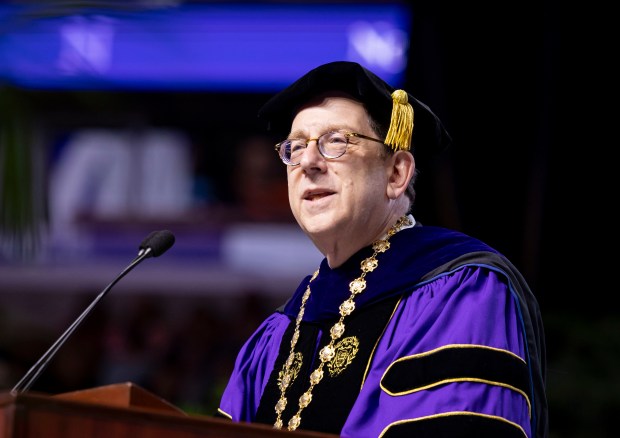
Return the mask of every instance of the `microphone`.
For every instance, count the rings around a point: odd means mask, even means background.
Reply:
[[[139,247],[138,256],[104,289],[99,294],[90,304],[41,357],[17,383],[10,392],[13,396],[27,391],[41,374],[58,351],[76,329],[114,285],[135,267],[145,259],[151,257],[158,257],[170,248],[175,243],[175,237],[170,231],[165,230],[151,232],[142,242]]]
[[[158,257],[170,248],[175,243],[175,237],[169,230],[162,230],[160,231],[154,231],[147,236],[139,246],[139,250],[138,257],[144,255],[144,258],[153,257]]]

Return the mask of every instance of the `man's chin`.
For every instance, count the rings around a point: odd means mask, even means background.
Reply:
[[[332,215],[326,214],[320,214],[318,215],[305,216],[298,221],[305,233],[311,236],[321,236],[335,232],[337,228],[337,224]]]

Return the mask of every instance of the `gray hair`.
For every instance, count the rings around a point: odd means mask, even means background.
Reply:
[[[418,169],[416,168],[406,190],[406,195],[409,200],[409,208],[409,213],[415,201],[416,193],[414,185],[418,175]],[[387,134],[388,129],[373,118],[369,115],[369,123],[371,128],[376,135],[380,138],[385,138]],[[386,157],[394,154],[393,149],[386,145],[384,145],[382,157]]]

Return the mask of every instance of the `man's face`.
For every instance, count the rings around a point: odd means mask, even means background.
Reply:
[[[326,159],[319,152],[316,141],[310,142],[298,166],[287,166],[289,197],[292,212],[303,230],[316,242],[321,239],[352,239],[365,243],[372,241],[385,225],[387,196],[388,164],[382,156],[382,144],[373,141],[352,137],[345,154],[337,159]],[[361,103],[345,97],[329,97],[308,103],[298,112],[292,123],[290,137],[312,139],[334,130],[344,130],[376,137],[369,124],[369,118]]]

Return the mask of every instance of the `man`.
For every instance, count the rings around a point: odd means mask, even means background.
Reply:
[[[275,147],[286,166],[290,206],[299,225],[325,257],[314,274],[305,278],[290,300],[262,323],[241,349],[217,413],[237,421],[268,423],[282,429],[322,431],[346,437],[546,437],[548,432],[545,390],[545,357],[543,327],[537,302],[521,275],[506,258],[482,242],[458,232],[419,224],[410,213],[414,198],[415,154],[418,149],[444,148],[449,138],[439,119],[423,104],[402,90],[396,90],[356,62],[335,62],[317,67],[271,99],[258,114],[274,129],[288,126],[289,137]]]

